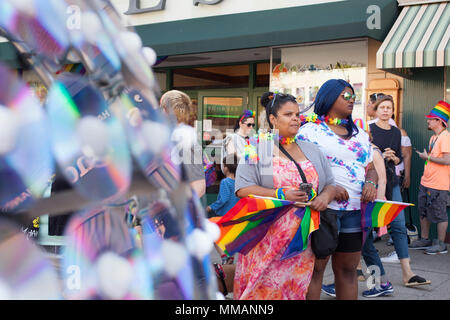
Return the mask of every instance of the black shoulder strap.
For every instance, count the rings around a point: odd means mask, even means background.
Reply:
[[[303,183],[307,183],[307,180],[305,175],[299,164],[295,161],[292,157],[282,145],[280,143],[279,148],[288,158],[290,160],[295,164],[299,172],[302,179]]]

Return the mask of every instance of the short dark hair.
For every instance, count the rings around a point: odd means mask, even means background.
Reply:
[[[238,164],[238,159],[236,154],[234,153],[232,154],[230,154],[223,158],[223,164],[232,174],[236,174],[236,172]]]
[[[267,122],[268,122],[270,128],[273,129],[273,126],[271,122],[269,117],[271,114],[277,117],[279,109],[281,108],[281,106],[288,102],[292,102],[297,104],[296,98],[290,94],[286,94],[267,92],[262,95],[261,100],[261,105],[265,107],[266,111]]]

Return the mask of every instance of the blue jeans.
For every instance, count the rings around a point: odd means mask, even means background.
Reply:
[[[399,259],[409,258],[408,249],[408,244],[407,229],[405,223],[405,218],[403,209],[396,218],[389,226],[390,227],[389,232],[394,244],[395,249],[397,253]],[[403,202],[402,198],[399,184],[393,188],[393,201]]]
[[[373,235],[372,231],[373,229],[368,230],[368,235],[363,247],[362,251],[362,255],[365,263],[367,267],[374,265],[378,266],[380,270],[380,274],[381,276],[385,275],[385,271],[377,251],[373,243]]]
[[[393,222],[389,226],[389,233],[392,238],[394,245],[395,249],[399,259],[409,258],[408,250],[408,246],[407,231],[405,224],[405,218],[403,210],[402,210]],[[385,272],[379,257],[378,253],[373,244],[373,238],[371,229],[362,250],[362,255],[367,266],[376,265],[380,268],[381,275],[385,275]],[[393,188],[393,201],[397,201],[402,202],[400,187],[401,186],[397,185]]]

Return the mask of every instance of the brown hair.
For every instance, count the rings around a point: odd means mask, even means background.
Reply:
[[[394,101],[392,97],[393,96],[388,95],[384,95],[378,99],[377,100],[374,105],[374,111],[377,111],[378,106],[383,102],[386,101],[390,101],[392,104],[393,111],[395,111],[395,106]]]
[[[169,114],[173,113],[176,117],[178,123],[184,123],[188,125],[193,126],[194,120],[192,116],[192,102],[189,96],[181,91],[176,90],[172,90],[165,93],[161,98],[160,103],[162,108]]]

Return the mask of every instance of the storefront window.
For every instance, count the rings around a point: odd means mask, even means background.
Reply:
[[[249,65],[235,65],[233,66],[222,66],[198,68],[178,68],[173,70],[173,85],[174,89],[182,90],[193,89],[208,89],[215,88],[213,89],[226,88],[241,88],[248,87],[249,77]]]
[[[261,63],[257,64],[256,71],[256,87],[267,87],[269,86],[270,78],[270,63],[268,62],[266,63]]]
[[[297,99],[300,110],[307,113],[312,112],[312,108],[307,111],[309,106],[311,106],[320,87],[323,83],[330,79],[344,79],[352,85],[355,91],[356,97],[353,114],[353,118],[365,118],[365,109],[368,53],[367,41],[357,41],[315,45],[280,48],[274,48],[272,51],[272,70],[270,82],[270,87],[271,91],[290,94],[294,95]]]
[[[165,71],[163,72],[157,70],[153,70],[154,72],[155,78],[158,84],[161,91],[165,92],[167,89],[166,83],[167,75]]]

